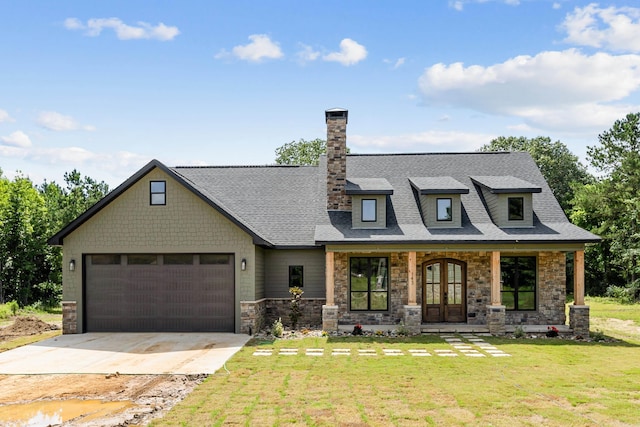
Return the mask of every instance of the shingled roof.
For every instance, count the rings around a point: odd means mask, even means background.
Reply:
[[[502,152],[497,153],[475,152],[476,153],[359,155],[347,155],[347,178],[349,192],[366,194],[373,190],[387,195],[387,228],[382,230],[352,229],[351,212],[326,211],[326,158],[322,156],[319,166],[273,166],[167,167],[155,160],[148,164],[99,202],[50,239],[51,244],[62,244],[63,238],[109,203],[155,167],[159,167],[251,235],[257,245],[283,248],[306,247],[345,243],[415,244],[548,242],[586,243],[599,241],[598,237],[570,223],[529,154]],[[529,228],[500,228],[493,223],[481,195],[478,185],[493,185],[500,191],[514,188],[533,192],[534,226]],[[428,229],[423,223],[417,197],[427,183],[435,183],[439,193],[443,188],[451,188],[453,193],[460,194],[463,212],[461,228]]]

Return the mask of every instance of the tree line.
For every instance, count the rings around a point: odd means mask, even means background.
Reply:
[[[612,127],[598,136],[598,143],[587,148],[587,161],[595,173],[591,173],[561,141],[552,142],[550,138],[498,137],[479,149],[483,151],[526,151],[531,154],[568,218],[575,224],[600,236],[602,243],[588,245],[585,252],[585,287],[589,295],[608,295],[631,302],[640,298],[640,113],[632,113],[614,123]],[[37,185],[21,174],[10,180],[0,170],[0,303],[16,301],[22,306],[38,303],[47,306],[57,305],[61,297],[62,283],[61,248],[49,246],[47,240],[108,193],[109,189],[105,182],[99,182],[74,170],[64,175],[64,187],[52,181]],[[282,145],[276,151],[276,164],[317,164],[320,155],[325,152],[326,142],[320,138],[310,141],[302,139]]]
[[[61,248],[49,246],[47,240],[88,208],[107,194],[109,189],[107,184],[82,175],[76,170],[64,174],[65,187],[50,181],[37,186],[27,177],[18,174],[12,181],[5,177],[0,168],[0,304],[14,300],[21,306],[37,304],[47,307],[57,306],[60,302],[62,290],[62,253]]]

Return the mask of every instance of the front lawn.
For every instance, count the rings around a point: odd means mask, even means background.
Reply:
[[[461,353],[456,357],[440,357],[435,350],[452,349],[451,345],[438,336],[421,336],[408,339],[360,338],[306,338],[301,340],[253,341],[233,357],[223,369],[208,379],[163,418],[151,425],[213,426],[218,425],[274,426],[299,425],[319,426],[412,425],[518,426],[523,425],[568,426],[636,424],[640,410],[640,367],[638,363],[639,345],[632,343],[588,343],[556,339],[504,339],[481,337],[512,357],[466,357]],[[410,349],[425,349],[433,356],[420,358],[408,354]],[[323,356],[305,356],[306,348],[323,348]],[[278,355],[280,348],[299,348],[298,355]],[[332,349],[351,349],[350,356],[331,356]],[[383,356],[382,349],[399,349],[404,356]],[[272,356],[254,356],[255,349],[274,349]],[[359,355],[357,349],[376,350],[376,356]]]

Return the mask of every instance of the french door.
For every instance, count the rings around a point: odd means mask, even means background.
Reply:
[[[440,259],[429,261],[423,265],[423,322],[427,323],[448,322],[466,322],[466,266],[464,262],[451,259]]]

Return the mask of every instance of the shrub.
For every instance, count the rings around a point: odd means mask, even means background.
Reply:
[[[409,328],[402,322],[400,322],[396,331],[398,335],[403,336],[407,336],[411,335],[411,332]]]
[[[606,337],[604,333],[600,330],[596,330],[595,332],[590,332],[590,336],[592,340],[598,342],[607,340],[606,339]]]
[[[11,312],[13,316],[15,316],[20,307],[19,306],[18,302],[14,300],[8,302],[7,305]]]
[[[5,319],[11,316],[11,310],[8,306],[7,304],[1,304],[0,307],[0,319]]]
[[[281,319],[280,317],[278,320],[274,321],[271,330],[272,335],[276,337],[280,337],[283,335],[284,329]]]
[[[518,324],[515,328],[514,333],[514,337],[517,338],[524,338],[526,334],[525,333],[523,326],[519,325]]]
[[[635,289],[628,287],[611,285],[606,288],[606,296],[611,298],[622,304],[633,304],[634,300]]]
[[[289,315],[292,325],[292,329],[296,329],[298,321],[302,315],[302,311],[300,307],[300,302],[302,295],[304,292],[301,288],[297,287],[292,287],[288,290],[292,297],[291,298],[290,307],[291,311]]]

